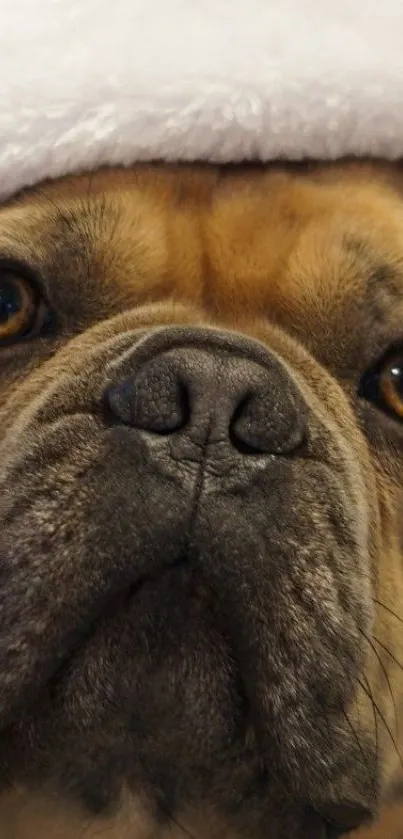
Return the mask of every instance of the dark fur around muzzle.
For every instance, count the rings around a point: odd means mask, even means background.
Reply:
[[[195,797],[210,796],[229,810],[242,809],[241,801],[272,801],[271,789],[279,787],[289,798],[320,808],[323,789],[359,767],[349,785],[359,803],[372,799],[374,778],[362,771],[362,759],[345,717],[363,657],[362,633],[370,627],[370,531],[362,478],[356,461],[336,422],[322,410],[307,379],[273,348],[234,332],[195,326],[170,326],[120,332],[72,358],[71,367],[60,376],[46,374],[1,441],[0,709],[5,775],[12,770],[28,779],[43,778],[77,791],[97,808],[111,801],[124,781],[163,797],[172,810]],[[259,818],[267,818],[267,808],[259,804]]]

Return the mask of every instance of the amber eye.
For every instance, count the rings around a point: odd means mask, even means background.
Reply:
[[[381,396],[386,406],[398,416],[403,419],[403,354],[394,356],[385,363],[380,372],[379,379],[379,387]]]
[[[403,350],[392,353],[378,365],[378,367],[365,375],[361,383],[359,391],[360,396],[373,403],[378,407],[388,413],[403,421]]]
[[[44,314],[45,308],[33,282],[26,278],[17,274],[10,270],[0,270],[0,343],[30,336],[41,324]]]

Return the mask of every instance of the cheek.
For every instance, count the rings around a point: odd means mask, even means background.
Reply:
[[[196,325],[204,322],[203,312],[187,306],[169,302],[147,306],[122,314],[96,325],[68,341],[63,340],[50,344],[41,343],[34,348],[33,343],[17,346],[12,353],[10,349],[2,356],[0,351],[0,440],[21,414],[30,408],[32,402],[44,392],[54,382],[58,382],[65,376],[80,375],[92,362],[94,352],[99,352],[101,345],[105,346],[105,363],[116,355],[117,348],[116,343],[123,336],[131,338],[133,345],[141,336],[141,330],[146,334],[150,329],[175,323]]]
[[[0,349],[0,439],[7,431],[10,426],[29,403],[44,387],[50,379],[46,374],[46,365],[55,353],[55,345],[44,345],[38,348],[31,345],[16,348],[14,352],[8,350],[3,354]]]

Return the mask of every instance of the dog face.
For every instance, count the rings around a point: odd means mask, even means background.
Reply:
[[[4,207],[0,215],[0,474],[1,572],[0,595],[0,760],[5,820],[12,789],[43,804],[49,831],[61,817],[121,837],[180,836],[179,822],[198,837],[335,837],[360,823],[390,793],[400,767],[396,720],[403,697],[399,605],[403,601],[401,452],[403,444],[403,204],[392,183],[393,169],[347,165],[320,170],[142,167],[69,179],[34,190]]]

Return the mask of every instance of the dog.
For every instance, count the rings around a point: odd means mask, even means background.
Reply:
[[[6,839],[76,838],[152,839],[329,839],[360,831],[398,800],[403,780],[403,176],[398,164],[346,161],[336,164],[230,166],[149,164],[70,176],[24,191],[0,209],[0,835]],[[403,818],[397,815],[379,835],[390,837]]]

